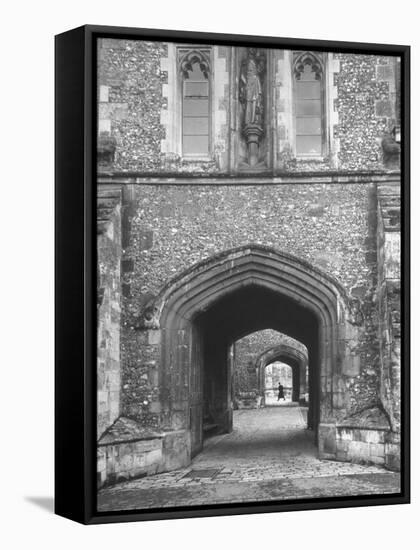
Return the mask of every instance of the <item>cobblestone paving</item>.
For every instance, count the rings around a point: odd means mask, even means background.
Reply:
[[[127,482],[101,490],[98,496],[98,510],[103,511],[201,505],[256,501],[277,500],[371,494],[399,493],[400,474],[392,473],[380,467],[318,460],[312,432],[306,429],[306,409],[298,407],[269,407],[264,409],[234,411],[234,429],[232,433],[214,437],[207,440],[202,453],[196,456],[188,468]]]

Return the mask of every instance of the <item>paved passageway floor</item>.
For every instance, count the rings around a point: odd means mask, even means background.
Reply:
[[[372,494],[398,493],[400,489],[400,475],[376,466],[369,466],[318,459],[312,431],[306,429],[306,408],[289,407],[268,407],[263,409],[234,411],[234,428],[232,433],[210,438],[205,442],[203,452],[196,456],[189,467],[175,471],[123,483],[101,490],[98,495],[98,510],[105,511],[231,503]]]

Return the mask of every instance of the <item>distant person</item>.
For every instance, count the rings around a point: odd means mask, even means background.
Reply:
[[[285,400],[284,392],[284,388],[282,384],[280,383],[279,382],[278,389],[278,397],[277,401],[279,401],[281,399]]]

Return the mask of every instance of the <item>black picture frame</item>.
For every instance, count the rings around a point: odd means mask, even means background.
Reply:
[[[360,43],[161,30],[86,25],[55,36],[56,77],[55,84],[56,145],[55,156],[55,281],[55,511],[58,515],[86,524],[241,514],[410,503],[410,370],[410,253],[410,46]],[[96,208],[95,185],[96,179],[96,56],[95,41],[99,37],[175,41],[192,41],[197,44],[210,44],[248,45],[343,52],[401,56],[401,94],[402,260],[403,277],[401,282],[402,336],[402,426],[401,443],[402,453],[400,494],[345,497],[289,501],[205,506],[147,511],[101,512],[96,511],[96,439],[95,434],[96,400],[95,371],[96,357],[96,230],[95,226]]]

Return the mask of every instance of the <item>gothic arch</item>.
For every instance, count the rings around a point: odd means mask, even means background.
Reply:
[[[322,58],[314,53],[306,51],[307,52],[296,53],[294,54],[293,73],[295,78],[299,80],[304,70],[305,65],[310,65],[312,69],[316,76],[316,80],[321,80],[323,76],[324,68]]]
[[[154,322],[161,325],[163,320],[167,321],[176,314],[188,321],[200,311],[204,310],[215,300],[241,286],[256,284],[281,292],[304,304],[316,314],[325,326],[330,326],[332,322],[336,323],[341,321],[344,311],[349,308],[349,302],[344,287],[334,278],[308,262],[292,255],[258,244],[251,244],[222,252],[196,264],[171,280],[163,289],[149,308],[149,315],[151,323],[150,311],[153,310]]]
[[[313,409],[312,414],[314,427],[334,416],[333,409],[340,405],[334,394],[342,389],[338,385],[341,370],[347,359],[346,340],[350,338],[353,330],[350,305],[343,287],[333,278],[308,262],[293,256],[259,244],[251,244],[225,251],[195,265],[170,281],[148,308],[141,321],[144,328],[161,329],[161,360],[159,378],[162,423],[166,429],[185,429],[191,432],[193,453],[199,452],[202,442],[203,415],[209,414],[222,431],[228,431],[232,425],[231,387],[228,348],[237,339],[248,333],[265,328],[272,328],[289,335],[307,346],[313,371],[311,385]]]
[[[202,71],[206,79],[209,79],[210,74],[211,70],[211,66],[209,52],[209,48],[183,48],[179,50],[179,66],[183,79],[189,79],[189,74],[193,69],[193,64],[198,63],[201,71]]]
[[[255,367],[257,371],[258,388],[261,396],[264,401],[264,394],[265,382],[264,384],[265,369],[268,365],[276,361],[283,361],[291,366],[293,373],[294,384],[298,384],[298,388],[294,388],[294,392],[299,398],[294,400],[304,401],[307,390],[307,379],[306,379],[308,363],[308,352],[304,350],[304,346],[300,350],[298,347],[286,342],[281,343],[266,350],[258,356],[255,363]]]

